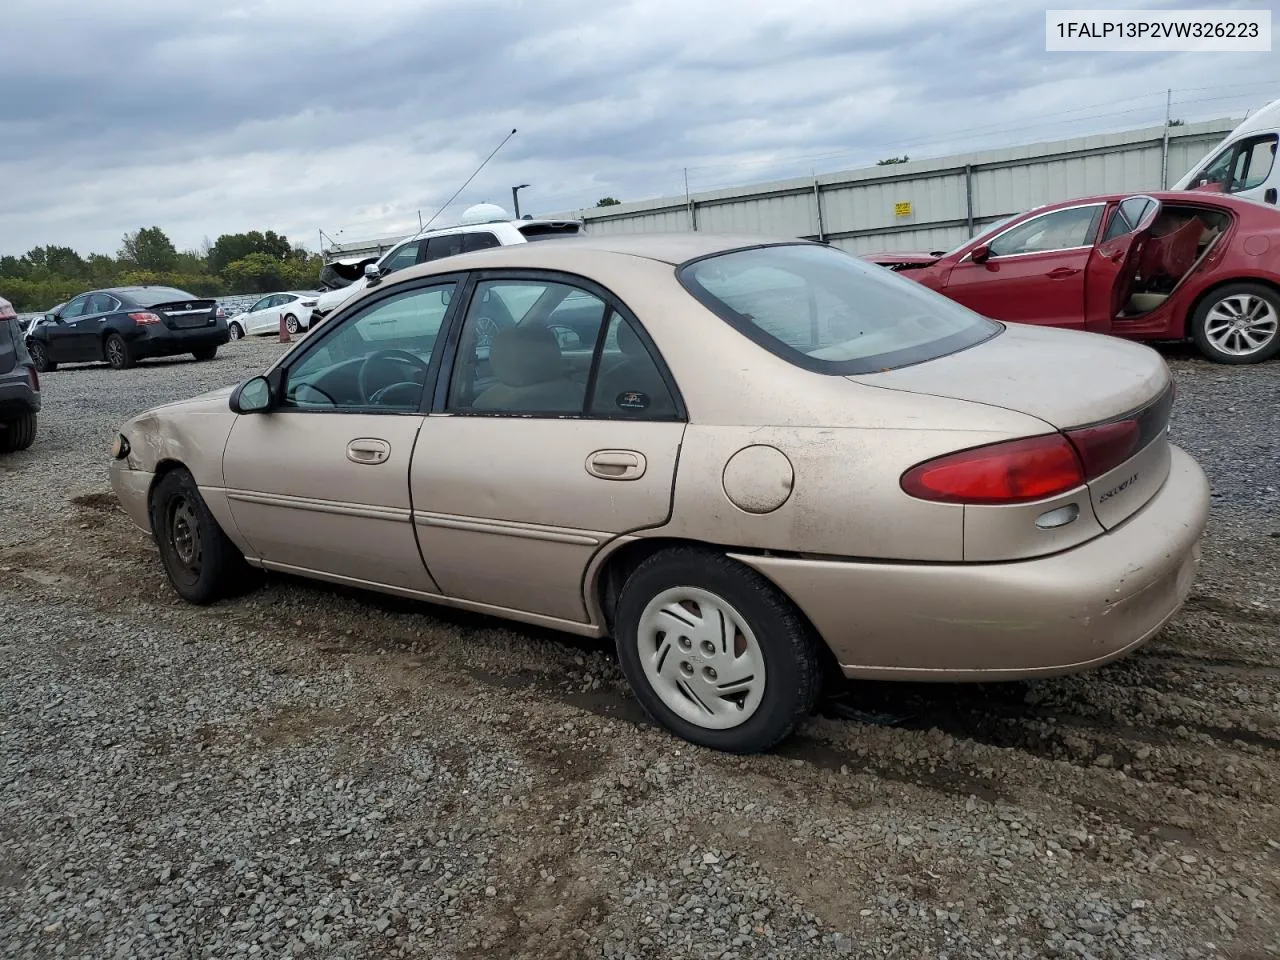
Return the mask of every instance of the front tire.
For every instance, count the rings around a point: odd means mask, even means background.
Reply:
[[[642,563],[625,582],[618,601],[614,628],[621,667],[640,703],[655,720],[679,736],[695,744],[732,753],[753,753],[767,750],[785,738],[811,713],[823,683],[818,637],[793,604],[760,574],[722,555],[706,550],[680,547],[661,551]]]
[[[168,578],[179,596],[193,604],[206,605],[238,592],[248,581],[251,570],[241,553],[225,534],[208,509],[191,474],[182,467],[164,475],[153,487],[149,504],[151,527]]]
[[[114,369],[121,370],[131,368],[136,362],[128,345],[118,334],[112,333],[107,338],[104,344],[104,356],[107,363]]]
[[[34,442],[36,434],[37,422],[37,415],[33,412],[29,412],[0,421],[0,453],[9,453],[28,449]]]
[[[54,372],[57,368],[57,363],[49,359],[47,346],[39,341],[32,340],[27,343],[28,351],[32,359],[32,364],[39,373]]]
[[[231,341],[242,339],[245,335],[243,328],[238,323],[232,322],[228,328]]]
[[[1280,353],[1280,294],[1271,288],[1258,283],[1243,282],[1226,285],[1213,291],[1197,306],[1190,323],[1192,336],[1200,352],[1211,361],[1227,364],[1248,364],[1264,362]]]
[[[198,349],[193,351],[193,355],[196,360],[201,362],[213,360],[216,357],[218,348],[215,346]]]
[[[291,314],[287,314],[285,318],[285,325],[287,332],[291,335],[295,335],[300,331],[300,326],[297,317]]]

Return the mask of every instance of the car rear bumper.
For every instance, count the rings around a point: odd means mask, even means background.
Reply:
[[[41,406],[41,396],[39,392],[32,389],[27,379],[27,370],[20,366],[11,373],[0,376],[0,417],[11,417],[40,411]]]
[[[215,325],[184,330],[176,329],[152,330],[137,338],[130,341],[130,348],[137,359],[172,356],[212,347],[216,347],[230,341],[230,333],[224,320]]]
[[[1123,656],[1149,639],[1173,616],[1189,592],[1199,561],[1199,540],[1208,519],[1209,487],[1202,469],[1188,454],[1173,446],[1171,470],[1163,486],[1145,506],[1110,531],[1068,551],[1026,561],[980,564],[909,564],[792,559],[746,555],[734,556],[772,580],[800,607],[826,641],[848,677],[903,680],[986,681],[1062,675],[1092,668]]]

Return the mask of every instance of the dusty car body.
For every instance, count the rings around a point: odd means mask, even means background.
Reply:
[[[594,637],[613,636],[637,697],[662,724],[698,744],[742,752],[769,748],[807,715],[828,666],[849,676],[933,681],[1043,677],[1101,665],[1147,641],[1178,608],[1193,578],[1208,507],[1208,485],[1196,462],[1166,440],[1173,384],[1164,361],[1148,347],[1091,334],[994,323],[894,274],[817,243],[684,234],[597,238],[496,248],[407,269],[362,292],[260,378],[144,413],[123,426],[112,453],[111,482],[129,515],[156,538],[168,576],[182,596],[203,604],[227,595],[245,565],[366,587]]]
[[[999,320],[1071,328],[1148,341],[1192,339],[1207,358],[1226,363],[1257,363],[1280,354],[1280,210],[1234,197],[1193,192],[1163,192],[1146,195],[1089,197],[1042,206],[1005,220],[946,253],[887,253],[866,255],[866,259],[896,271],[983,314]]]

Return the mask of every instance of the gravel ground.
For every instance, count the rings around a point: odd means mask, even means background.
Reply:
[[[0,956],[92,957],[804,958],[1256,958],[1280,956],[1280,668],[1275,655],[1280,618],[1280,446],[1273,428],[1280,364],[1232,370],[1171,353],[1180,389],[1173,434],[1211,473],[1215,502],[1203,573],[1188,604],[1161,636],[1132,658],[1082,678],[976,687],[852,683],[823,704],[822,713],[775,754],[741,759],[691,748],[647,723],[630,697],[607,645],[276,576],[248,597],[199,610],[175,599],[152,546],[125,522],[106,485],[106,448],[118,424],[142,408],[242,379],[282,349],[268,340],[228,344],[213,363],[153,362],[123,373],[86,365],[47,375],[38,443],[0,465]]]

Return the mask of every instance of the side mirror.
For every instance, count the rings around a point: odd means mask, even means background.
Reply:
[[[381,270],[375,262],[370,264],[366,264],[363,271],[364,276],[368,279],[372,279],[381,276]]]
[[[986,262],[990,259],[991,253],[990,248],[985,244],[980,244],[971,251],[970,255],[970,259],[975,263],[981,264]]]
[[[229,399],[229,407],[234,413],[243,414],[268,412],[275,407],[277,398],[271,382],[266,376],[259,375],[244,382],[235,389]]]

